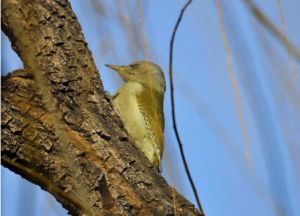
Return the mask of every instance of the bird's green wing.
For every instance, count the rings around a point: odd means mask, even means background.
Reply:
[[[162,157],[164,145],[164,125],[163,102],[163,94],[153,89],[145,87],[143,91],[139,93],[138,97],[137,95],[138,102],[140,106],[141,111],[145,114],[145,119],[147,126],[148,124],[152,133],[152,134],[149,135],[152,136],[154,140],[153,141],[157,157],[158,160],[156,164],[157,168],[160,163]]]

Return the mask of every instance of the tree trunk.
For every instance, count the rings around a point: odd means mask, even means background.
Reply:
[[[103,86],[77,19],[71,8],[70,3],[65,0],[2,0],[2,29],[11,41],[13,48],[22,59],[25,69],[19,69],[2,78],[1,112],[2,116],[2,150],[2,164],[32,182],[39,185],[45,190],[49,192],[73,215],[200,215],[193,205],[169,186],[148,160],[135,146],[125,130],[121,121],[114,111],[108,94],[104,91]]]

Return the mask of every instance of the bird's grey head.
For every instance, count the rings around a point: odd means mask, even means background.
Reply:
[[[151,87],[156,90],[161,92],[165,92],[166,86],[164,75],[160,67],[157,65],[151,62],[141,61],[137,61],[127,66],[118,66],[110,65],[106,64],[106,66],[113,69],[119,73],[119,74],[125,82],[137,82],[143,84],[143,85]]]

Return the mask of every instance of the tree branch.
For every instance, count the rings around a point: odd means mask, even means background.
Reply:
[[[173,215],[171,188],[153,167],[143,154],[135,147],[111,105],[110,98],[105,92],[98,73],[76,17],[67,1],[63,0],[46,1],[42,0],[2,0],[2,28],[11,40],[13,48],[21,58],[26,68],[12,72],[2,79],[2,95],[1,99],[2,125],[2,147],[1,151],[3,165],[30,181],[41,186],[45,190],[49,192],[73,215]],[[180,215],[200,215],[193,205],[182,196],[176,192],[177,206]]]

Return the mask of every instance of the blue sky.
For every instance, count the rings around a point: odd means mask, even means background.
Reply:
[[[298,204],[300,200],[300,170],[299,166],[300,142],[300,91],[299,78],[295,80],[291,71],[285,47],[254,18],[241,1],[221,1],[225,28],[231,52],[231,56],[241,98],[242,109],[250,144],[252,167],[247,166],[244,142],[240,125],[237,115],[236,103],[226,64],[226,55],[219,28],[216,1],[200,1],[194,0],[186,12],[176,36],[174,50],[174,71],[176,114],[179,132],[183,142],[188,164],[195,182],[203,208],[207,216],[224,215],[236,216],[261,215],[265,216],[278,215],[300,215]],[[135,1],[125,1],[117,6],[115,1],[102,1],[102,9],[107,13],[100,15],[92,1],[71,0],[71,5],[82,26],[83,32],[91,50],[105,88],[112,94],[123,84],[117,74],[106,68],[103,64],[127,64],[145,58]],[[164,106],[166,119],[165,137],[168,166],[176,189],[191,201],[195,203],[180,157],[172,126],[171,116],[168,68],[169,44],[173,28],[181,8],[186,1],[181,0],[171,1],[152,0],[142,3],[150,60],[161,66],[167,79],[167,89]],[[2,215],[45,215],[65,215],[66,211],[50,196],[38,187],[31,184],[2,167]],[[300,37],[299,18],[300,4],[298,0],[281,1],[288,36],[296,46],[300,47]],[[1,48],[2,52],[2,75],[23,65],[12,52],[5,36],[2,34]],[[256,1],[259,7],[272,21],[281,30],[281,22],[278,8],[275,0]],[[120,9],[128,22],[123,28],[119,13]],[[300,77],[300,63],[293,59],[296,71]],[[163,165],[163,176],[168,179]]]

